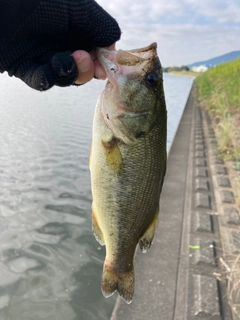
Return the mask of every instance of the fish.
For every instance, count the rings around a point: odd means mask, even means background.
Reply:
[[[106,245],[106,255],[104,263],[101,285],[102,293],[106,298],[110,296],[116,291],[125,302],[131,303],[134,292],[134,258],[137,245],[144,253],[150,248],[157,228],[159,212],[159,201],[166,170],[167,156],[166,152],[167,114],[164,92],[162,69],[157,53],[157,44],[154,43],[146,47],[132,50],[108,50],[104,48],[96,48],[96,55],[100,63],[106,71],[108,80],[104,89],[99,97],[95,110],[92,131],[92,144],[89,163],[91,176],[92,201],[92,227],[96,240],[102,245]]]

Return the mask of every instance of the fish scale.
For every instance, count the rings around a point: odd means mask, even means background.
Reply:
[[[134,175],[136,181],[130,181],[129,184],[136,185],[135,196],[133,197],[128,197],[130,204],[127,209],[130,219],[126,222],[127,227],[131,230],[135,227],[137,231],[134,238],[138,239],[142,235],[146,228],[146,224],[148,226],[154,217],[155,211],[151,207],[157,207],[152,205],[153,200],[151,196],[153,189],[160,187],[159,178],[153,184],[154,175],[159,176],[159,174],[153,169],[156,164],[157,169],[161,168],[159,158],[154,156],[149,157],[143,156],[143,152],[141,153],[137,151],[140,150],[145,149],[145,154],[152,153],[155,141],[150,142],[152,137],[150,134],[149,140],[150,144],[146,144],[146,139],[143,139],[143,147],[141,142],[136,145],[137,152],[134,155],[134,145],[128,155],[122,151],[122,155],[127,164],[129,159],[134,163],[133,158],[135,161],[135,167],[142,161],[143,163],[140,167],[139,176]],[[120,178],[124,181],[128,181],[127,177],[132,175],[132,171],[126,164],[126,173]],[[121,196],[119,196],[120,202],[119,207],[120,214],[118,215],[119,225],[124,223],[121,213],[122,212],[121,203]],[[129,241],[127,237],[125,237],[118,240],[124,242]],[[142,213],[149,212],[152,212],[152,215],[147,216]],[[143,220],[146,222],[145,225],[141,225]],[[116,193],[119,191],[115,188]],[[129,220],[133,223],[129,224]]]

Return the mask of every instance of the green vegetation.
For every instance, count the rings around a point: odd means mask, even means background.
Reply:
[[[225,160],[233,158],[240,159],[240,134],[239,130],[240,124],[240,59],[239,59],[232,62],[224,63],[206,71],[196,78],[195,82],[198,89],[198,95],[201,105],[209,111],[218,142],[218,148]]]
[[[183,76],[196,77],[200,75],[200,73],[194,72],[190,70],[191,71],[170,71],[167,73],[171,74]]]
[[[222,101],[221,103],[227,104],[230,112],[240,111],[240,59],[230,62],[222,64],[210,69],[203,73],[198,78],[196,82],[198,86],[200,98],[204,99],[211,111],[219,110],[218,103],[214,105],[213,101],[210,101],[215,95],[220,93]]]
[[[175,71],[179,72],[177,71],[182,71],[186,72],[190,70],[189,69],[188,66],[182,66],[180,67],[174,66],[172,67],[167,67],[163,68],[163,72],[170,72]]]
[[[163,72],[165,72],[171,74],[179,75],[184,76],[188,76],[195,77],[199,75],[201,73],[194,72],[190,70],[188,66],[184,65],[180,67],[177,66],[169,67],[162,68]]]

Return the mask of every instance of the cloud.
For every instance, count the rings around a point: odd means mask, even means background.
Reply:
[[[153,42],[157,42],[159,55],[164,66],[189,64],[193,62],[207,59],[236,50],[240,50],[239,38],[240,30],[240,4],[235,0],[226,1],[224,0],[204,0],[200,1],[196,0],[173,0],[169,1],[161,0],[143,0],[145,1],[133,0],[130,2],[127,0],[97,0],[118,22],[122,30],[122,37],[117,47],[124,49],[131,49],[146,46]]]
[[[152,42],[158,42],[158,52],[163,66],[188,64],[196,61],[208,59],[232,51],[236,50],[236,42],[238,41],[240,32],[240,27],[231,28],[231,30],[226,27],[206,26],[192,25],[170,26],[160,25],[148,25],[147,23],[133,24],[129,23],[124,25],[122,37],[120,41],[117,45],[117,48],[129,49],[147,46]]]
[[[204,17],[211,18],[211,20],[207,20],[208,24],[226,24],[224,23],[239,24],[240,22],[240,3],[238,2],[222,0],[210,0],[212,1],[204,0],[200,1],[192,0],[185,0],[185,6],[187,7],[188,5],[193,9],[195,18],[198,20],[204,19]]]
[[[98,3],[107,11],[112,15],[119,21],[124,22],[134,22],[147,21],[149,22],[158,20],[162,17],[174,12],[178,16],[183,14],[182,10],[183,8],[181,4],[177,0],[167,1],[146,0],[142,1],[133,0],[130,2],[126,0],[114,0],[110,1],[104,0],[97,0]]]
[[[240,23],[240,2],[232,0],[228,1],[224,0],[180,0],[173,0],[169,1],[163,0],[146,0],[142,1],[136,0],[131,0],[131,3],[127,0],[96,0],[99,4],[119,21],[124,22],[136,22],[143,21],[152,22],[157,21],[160,23],[169,24],[173,23],[174,19],[184,18],[185,22],[189,23],[203,20],[204,24],[225,23],[229,22],[232,23]],[[203,18],[211,18],[211,20]]]

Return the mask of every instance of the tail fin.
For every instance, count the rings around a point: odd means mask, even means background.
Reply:
[[[107,298],[114,294],[115,291],[119,291],[118,292],[120,296],[126,303],[130,304],[132,301],[132,299],[134,291],[134,271],[133,269],[127,272],[116,272],[107,266],[105,264],[102,277],[102,291],[103,295]]]

